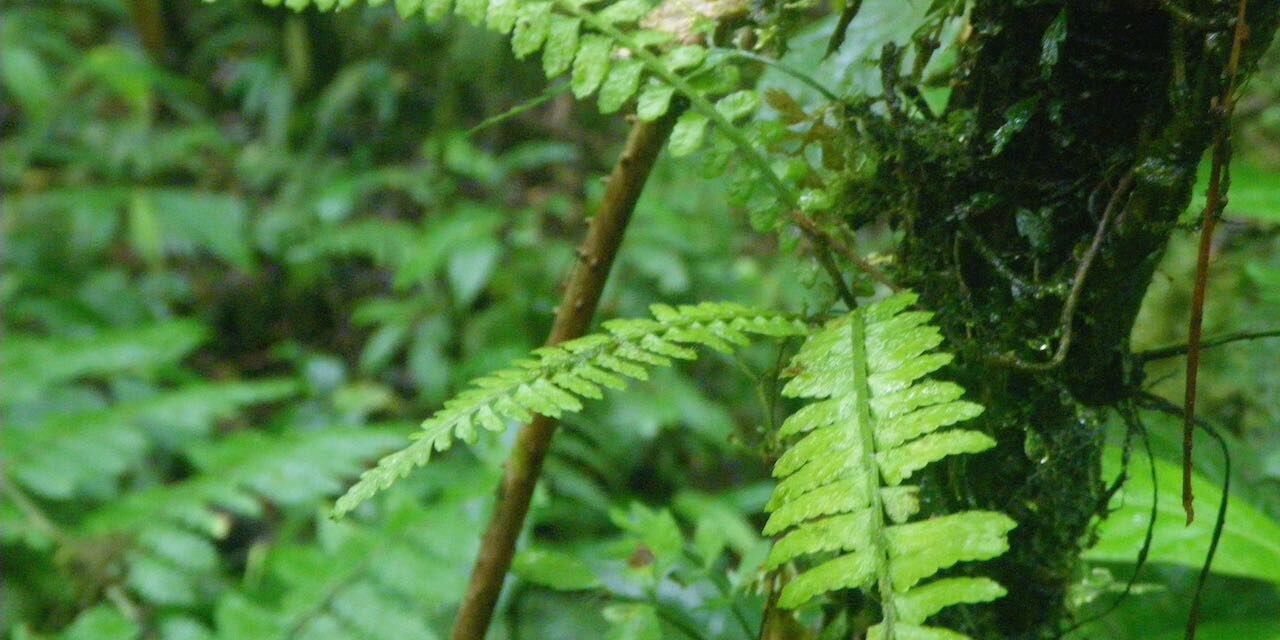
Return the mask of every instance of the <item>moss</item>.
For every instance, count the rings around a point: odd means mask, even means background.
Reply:
[[[889,118],[866,130],[882,154],[872,185],[845,205],[853,224],[865,222],[870,211],[890,211],[904,238],[898,256],[898,280],[920,292],[925,305],[934,310],[958,357],[951,374],[988,407],[984,426],[1000,443],[994,451],[936,478],[935,497],[946,508],[981,506],[1005,511],[1018,520],[1010,551],[995,569],[1010,595],[993,606],[950,614],[976,638],[1037,638],[1054,636],[1066,619],[1065,594],[1079,574],[1078,559],[1089,522],[1104,506],[1100,474],[1101,426],[1106,408],[1129,397],[1135,387],[1127,365],[1128,337],[1146,287],[1177,218],[1187,205],[1197,164],[1212,135],[1211,100],[1222,91],[1226,53],[1221,40],[1174,21],[1154,2],[1071,2],[986,0],[977,2],[972,13],[973,34],[960,54],[959,73],[948,111],[937,121]],[[1006,365],[1010,359],[1047,362],[1065,334],[1060,318],[1081,261],[1115,193],[1117,203],[1078,300],[1067,357],[1061,365],[1034,371]],[[1270,39],[1280,3],[1256,4],[1250,21],[1255,38]],[[1235,3],[1222,2],[1208,18],[1226,21]]]

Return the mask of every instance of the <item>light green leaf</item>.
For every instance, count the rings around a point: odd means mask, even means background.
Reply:
[[[1001,585],[987,578],[962,577],[940,579],[895,595],[893,601],[900,621],[909,624],[921,624],[928,618],[947,606],[963,603],[975,603],[992,601],[1004,595],[1006,591]]]
[[[573,63],[578,47],[581,20],[553,14],[550,19],[543,55],[543,67],[545,74],[549,77],[554,77],[568,70]]]
[[[598,12],[597,17],[606,23],[613,24],[635,22],[647,14],[650,10],[649,4],[644,0],[620,0]]]
[[[488,5],[486,13],[486,24],[488,28],[501,34],[505,35],[511,32],[519,16],[519,5],[518,0],[488,0]]]
[[[740,90],[725,96],[716,102],[716,108],[731,122],[751,115],[758,109],[760,102],[755,90]]]
[[[425,20],[430,23],[436,23],[448,16],[453,4],[453,0],[423,0],[423,9]]]
[[[403,18],[407,19],[422,8],[423,0],[395,0],[395,7],[398,14]]]
[[[664,64],[672,71],[679,71],[698,66],[706,59],[708,53],[706,48],[696,45],[687,45],[675,48],[665,53],[663,57]]]
[[[512,49],[517,58],[523,59],[535,52],[541,47],[546,39],[551,22],[551,10],[552,6],[550,2],[530,2],[520,5],[519,14],[512,37]]]
[[[605,640],[663,640],[662,629],[656,610],[649,604],[610,604],[603,609],[603,616],[610,624]]]
[[[511,570],[513,574],[525,581],[552,589],[563,591],[572,591],[596,588],[602,584],[587,566],[574,556],[561,552],[546,549],[530,548],[519,552],[514,558]]]
[[[1197,569],[1202,565],[1210,541],[1214,518],[1221,496],[1220,487],[1196,472],[1192,477],[1197,519],[1189,526],[1185,526],[1185,515],[1181,506],[1181,466],[1156,459],[1156,475],[1157,522],[1147,562],[1172,564]],[[1212,568],[1215,573],[1252,578],[1280,584],[1280,524],[1243,500],[1232,497],[1229,503],[1227,520]],[[1112,500],[1115,510],[1099,526],[1100,542],[1084,553],[1085,559],[1097,562],[1134,563],[1144,539],[1152,504],[1152,489],[1146,460],[1136,455],[1131,464],[1128,481]],[[1119,472],[1120,450],[1110,445],[1104,452],[1104,474],[1113,475]]]
[[[887,530],[890,558],[890,571],[895,589],[901,591],[911,588],[921,579],[961,561],[986,560],[997,556],[1008,550],[1007,533],[1016,527],[1016,523],[1004,514],[986,511],[968,511],[906,524],[890,526]]]
[[[64,640],[132,640],[141,637],[141,631],[136,624],[115,608],[104,605],[99,605],[79,614],[76,619],[60,637]]]
[[[609,68],[612,43],[608,38],[595,34],[582,36],[573,65],[571,85],[574,96],[580,99],[587,97],[595,91],[603,80]]]
[[[694,111],[683,113],[675,125],[671,134],[670,147],[671,154],[676,157],[687,156],[697,150],[701,144],[704,133],[709,121],[707,117]]]
[[[455,0],[456,11],[462,17],[473,25],[478,26],[485,20],[486,13],[488,9],[488,4],[487,0]]]
[[[598,99],[599,108],[601,112],[607,114],[615,112],[619,109],[634,95],[638,88],[643,66],[640,61],[632,59],[619,61],[612,65],[605,80],[601,86]]]
[[[930,627],[899,623],[894,628],[894,634],[892,638],[887,638],[884,625],[878,624],[871,627],[868,631],[867,640],[972,640],[969,636],[942,628]]]
[[[497,264],[502,247],[491,239],[485,239],[459,248],[452,253],[447,262],[447,275],[456,303],[465,308],[472,303],[487,284]]]

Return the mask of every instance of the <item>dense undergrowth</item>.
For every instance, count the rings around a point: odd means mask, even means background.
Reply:
[[[454,19],[433,25],[399,18],[391,7],[294,14],[244,2],[165,2],[163,48],[152,51],[127,2],[8,2],[0,22],[0,185],[3,189],[0,372],[0,620],[9,638],[443,638],[464,588],[510,438],[493,434],[445,454],[340,521],[329,518],[333,502],[374,459],[400,449],[416,424],[474,379],[521,357],[542,343],[575,247],[625,125],[547,86],[540,61],[515,61],[504,39]],[[784,339],[670,368],[563,419],[494,637],[755,638],[762,623],[770,539],[760,533],[773,486],[774,430],[793,408],[778,379],[800,341]],[[731,177],[701,177],[693,161],[658,165],[603,300],[602,317],[643,317],[650,304],[719,300],[816,315],[834,298],[792,233],[756,234],[767,226]],[[1267,638],[1277,634],[1280,520],[1280,379],[1272,367],[1280,348],[1274,341],[1224,347],[1207,357],[1204,413],[1231,433],[1238,488],[1205,611],[1202,637]],[[1213,280],[1208,334],[1262,328],[1279,315],[1280,73],[1259,73],[1241,105],[1240,157]],[[1210,522],[1176,528],[1176,479],[1163,472],[1154,491],[1168,507],[1136,595],[1081,637],[1177,637],[1151,610],[1183,615]],[[818,66],[834,17],[796,35],[788,61],[832,85],[873,86],[875,65],[864,58],[886,41],[907,42],[911,16],[870,0],[840,54]],[[1143,455],[1134,454],[1132,478],[1073,596],[1081,617],[1101,609],[1123,585],[1141,543],[1149,500]],[[1134,336],[1140,348],[1180,342],[1193,249],[1190,234],[1172,245]],[[740,81],[775,88],[759,117],[776,150],[808,144],[775,123],[803,124],[824,108],[807,85],[772,67]],[[831,606],[802,610],[800,624],[827,623],[829,637],[874,620],[845,619]],[[1177,460],[1171,428],[1152,429],[1157,459]],[[1177,369],[1150,371],[1152,389],[1175,398]],[[537,106],[470,133],[484,119],[541,96]],[[862,238],[871,248],[892,242],[892,233],[877,227]],[[1221,464],[1206,451],[1199,468],[1213,481]],[[1214,489],[1204,486],[1202,513],[1213,513]],[[805,168],[794,169],[800,187],[817,184]],[[712,139],[706,157],[733,150]]]

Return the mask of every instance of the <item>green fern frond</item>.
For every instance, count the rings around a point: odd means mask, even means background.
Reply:
[[[231,520],[228,513],[247,518],[261,518],[266,502],[281,508],[306,508],[342,489],[344,479],[353,475],[367,459],[386,452],[397,443],[399,431],[336,428],[316,431],[295,431],[279,436],[249,430],[192,449],[192,461],[198,473],[189,480],[130,493],[97,509],[74,528],[78,542],[73,554],[82,549],[116,549],[121,558],[120,570],[129,589],[143,602],[164,606],[184,607],[197,605],[211,584],[216,584],[222,569],[215,543],[228,537]]]
[[[155,323],[137,328],[105,330],[86,336],[52,338],[32,335],[13,335],[0,342],[0,371],[4,372],[4,384],[0,385],[0,406],[32,401],[51,386],[77,379],[104,376],[119,372],[148,374],[166,365],[179,361],[206,339],[207,330],[198,323],[184,320]]]
[[[467,576],[479,543],[473,533],[483,524],[473,505],[476,498],[496,481],[497,470],[477,465],[461,464],[433,468],[430,481],[449,490],[434,492],[427,499],[418,491],[396,492],[380,505],[380,517],[364,521],[353,519],[334,521],[321,515],[315,519],[315,538],[275,542],[261,569],[266,579],[256,584],[247,583],[220,598],[214,613],[215,638],[226,640],[276,640],[292,638],[431,639],[447,624],[465,590]]]
[[[12,420],[0,445],[0,458],[8,461],[8,472],[14,480],[42,497],[58,500],[112,494],[120,476],[137,468],[152,449],[152,440],[161,438],[171,441],[205,434],[216,420],[236,415],[241,408],[282,399],[296,392],[296,384],[291,380],[277,379],[193,385],[93,411],[57,413],[40,421]]]
[[[671,366],[673,359],[694,359],[697,353],[690,346],[703,346],[727,353],[748,342],[747,334],[783,337],[807,334],[807,324],[787,315],[725,303],[704,303],[676,308],[660,304],[650,307],[655,319],[623,319],[604,322],[604,332],[533,351],[534,358],[517,362],[514,366],[473,381],[472,387],[446,402],[443,409],[424,422],[411,445],[378,461],[335,505],[335,516],[341,516],[417,467],[427,463],[433,452],[448,449],[455,438],[470,441],[476,437],[478,428],[501,432],[509,421],[528,422],[536,413],[553,418],[582,409],[581,398],[600,399],[603,388],[624,389],[627,378],[647,379],[649,366]]]
[[[646,121],[656,120],[669,112],[675,94],[688,100],[689,110],[682,114],[671,137],[670,150],[676,157],[697,151],[710,124],[726,137],[751,169],[763,179],[783,202],[794,207],[797,197],[793,189],[775,173],[767,158],[734,122],[754,114],[760,105],[755,91],[740,91],[736,81],[725,82],[718,72],[734,63],[693,40],[699,24],[737,17],[749,12],[749,3],[739,0],[724,0],[694,4],[677,1],[655,6],[646,0],[618,0],[600,7],[590,0],[396,0],[395,7],[405,20],[421,13],[428,22],[436,22],[454,13],[476,26],[483,26],[509,38],[516,58],[524,59],[541,51],[543,69],[548,79],[569,73],[571,91],[580,100],[596,95],[600,111],[608,115],[635,101],[637,117]],[[312,6],[323,11],[345,9],[355,4],[355,0],[263,0],[264,4],[302,10]],[[384,5],[386,0],[367,0],[370,6]]]
[[[956,384],[924,378],[952,360],[950,354],[930,352],[943,341],[939,330],[928,324],[930,313],[905,311],[917,298],[906,292],[839,318],[808,339],[792,361],[796,376],[783,388],[784,395],[813,400],[783,423],[779,437],[799,437],[777,461],[773,472],[780,480],[766,509],[771,513],[763,533],[779,536],[766,563],[770,569],[801,558],[815,564],[787,584],[778,600],[781,607],[796,608],[829,591],[875,586],[882,601],[883,621],[871,629],[869,638],[964,638],[961,634],[922,626],[927,618],[948,605],[988,601],[1004,595],[1003,587],[988,578],[944,578],[921,585],[923,580],[958,562],[990,559],[1008,550],[1006,535],[1016,523],[998,512],[972,511],[906,522],[920,510],[916,487],[901,484],[923,466],[950,455],[979,452],[995,445],[991,438],[976,431],[946,428],[980,414],[983,407],[960,399],[964,391]]]

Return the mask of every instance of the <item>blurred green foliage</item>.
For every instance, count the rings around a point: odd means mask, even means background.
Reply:
[[[391,7],[296,15],[237,0],[165,2],[165,50],[147,52],[123,0],[15,0],[0,7],[0,264],[0,416],[0,632],[16,639],[442,638],[465,583],[509,440],[492,438],[446,455],[341,523],[326,518],[332,500],[370,460],[401,445],[414,424],[469,379],[526,354],[546,333],[573,250],[625,128],[564,96],[470,136],[464,131],[545,91],[540,64],[514,61],[502,39],[457,20],[434,26],[399,19]],[[765,347],[668,371],[567,421],[550,458],[495,637],[673,638],[683,629],[705,638],[754,638],[764,601],[754,588],[769,544],[757,534],[771,485],[759,448],[775,407],[762,405],[781,353]],[[812,301],[813,268],[751,230],[745,211],[727,204],[734,185],[664,160],[655,171],[602,304],[601,317],[638,316],[653,302],[729,301],[797,310]],[[1280,312],[1280,57],[1274,49],[1241,103],[1240,156],[1213,274],[1206,334],[1273,327]],[[1204,413],[1231,433],[1241,508],[1273,529],[1280,516],[1280,340],[1222,347],[1205,356]],[[1224,555],[1223,576],[1212,578],[1202,638],[1277,638],[1275,567],[1233,572]],[[1194,582],[1194,567],[1168,553],[1139,578],[1158,587],[1133,595],[1093,638],[1172,638]],[[1139,349],[1181,341],[1195,241],[1191,232],[1171,246],[1134,337]],[[1097,560],[1116,575],[1081,601],[1082,615],[1108,600],[1131,568],[1137,540],[1106,529]],[[882,3],[869,2],[840,56],[910,33]],[[875,81],[875,69],[850,60],[816,67],[815,77],[832,88]],[[1180,364],[1150,375],[1155,390],[1176,398]],[[820,50],[822,26],[796,40],[795,61]],[[1171,425],[1158,426],[1157,458],[1176,461]],[[771,71],[762,80],[811,101]],[[1216,453],[1206,451],[1200,466],[1213,481]]]

